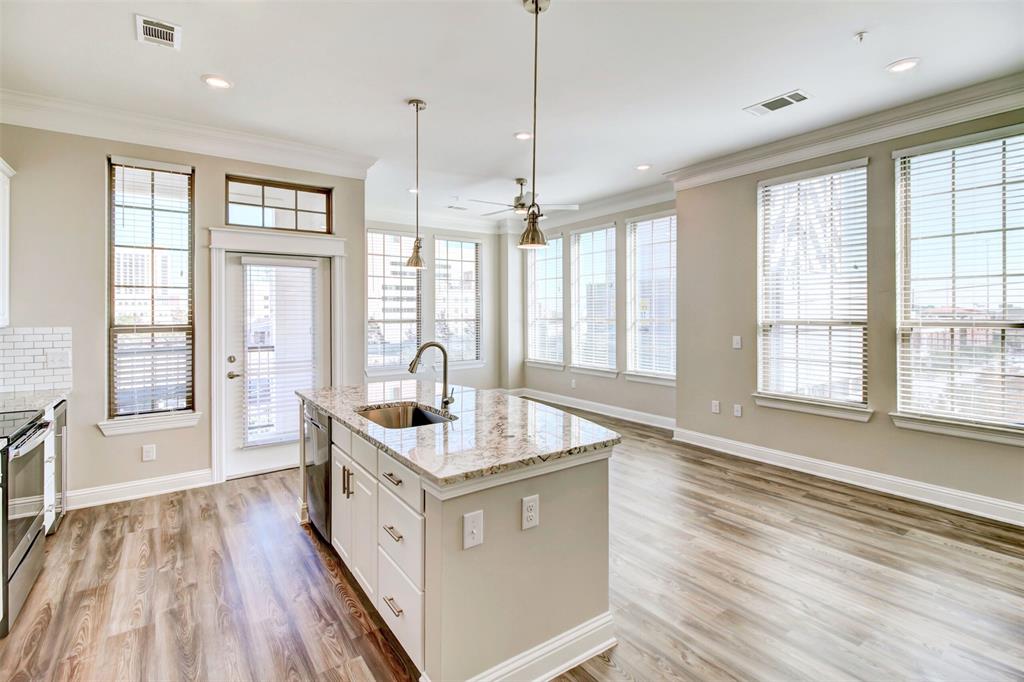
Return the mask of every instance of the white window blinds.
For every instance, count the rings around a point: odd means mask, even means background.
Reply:
[[[866,353],[867,306],[867,212],[866,159],[819,171],[812,175],[762,183],[758,187],[758,326],[758,392],[808,399],[859,405],[867,404]]]
[[[675,377],[676,361],[676,215],[628,223],[627,229],[627,326],[627,368],[629,372]]]
[[[573,234],[571,240],[572,275],[571,280],[572,302],[572,365],[577,367],[616,370],[615,239],[615,226]]]
[[[192,234],[193,230],[193,176],[191,168],[126,159],[110,159],[110,231],[109,276],[110,296],[109,347],[109,416],[114,417],[193,409],[193,375],[194,343]]]
[[[435,337],[446,347],[450,361],[480,360],[482,356],[480,271],[481,251],[480,244],[476,242],[445,239],[435,239],[434,271],[435,275]]]
[[[414,236],[402,234],[368,231],[367,236],[367,364],[369,368],[403,368],[413,357],[421,339],[421,320],[420,271],[404,266],[412,248]]]
[[[896,155],[898,205],[899,288],[898,407],[899,412],[1020,428],[1024,427],[1024,135],[995,131],[993,138],[944,149]]]
[[[243,443],[248,446],[298,440],[298,426],[295,417],[295,391],[312,389],[315,385],[317,376],[315,275],[316,261],[296,261],[295,265],[271,264],[260,258],[243,257],[243,320],[245,397],[243,403]]]
[[[564,341],[563,298],[563,238],[549,238],[544,249],[532,249],[527,251],[527,360],[562,364]]]

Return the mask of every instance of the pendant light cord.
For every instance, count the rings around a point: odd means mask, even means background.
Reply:
[[[534,47],[533,102],[532,158],[531,194],[531,204],[529,208],[536,207],[539,214],[539,207],[536,201],[536,174],[537,116],[538,86],[538,73],[539,17],[541,10],[539,4],[539,0],[533,0],[534,5],[535,33]]]
[[[415,161],[416,165],[415,172],[415,186],[416,190],[415,207],[416,233],[416,239],[419,240],[419,220],[420,198],[419,160],[419,124],[420,104],[414,103],[415,115]]]

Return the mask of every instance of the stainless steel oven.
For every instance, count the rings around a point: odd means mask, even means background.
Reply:
[[[3,618],[0,624],[0,636],[5,636],[17,617],[42,567],[43,560],[44,480],[45,442],[53,434],[53,424],[38,413],[12,433],[2,452],[2,474],[4,546],[3,564],[4,582]]]

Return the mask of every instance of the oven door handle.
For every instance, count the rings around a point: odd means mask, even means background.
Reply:
[[[47,437],[53,432],[52,423],[47,421],[45,424],[39,427],[35,433],[29,436],[15,447],[10,449],[9,454],[9,460],[13,460],[21,457],[27,454],[44,442]]]

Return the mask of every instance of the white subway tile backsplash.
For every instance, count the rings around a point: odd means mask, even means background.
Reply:
[[[68,357],[72,357],[72,332],[70,327],[17,327],[0,329],[0,391],[26,391],[52,389],[71,389],[72,365],[56,368],[47,365],[47,354],[66,349]]]

